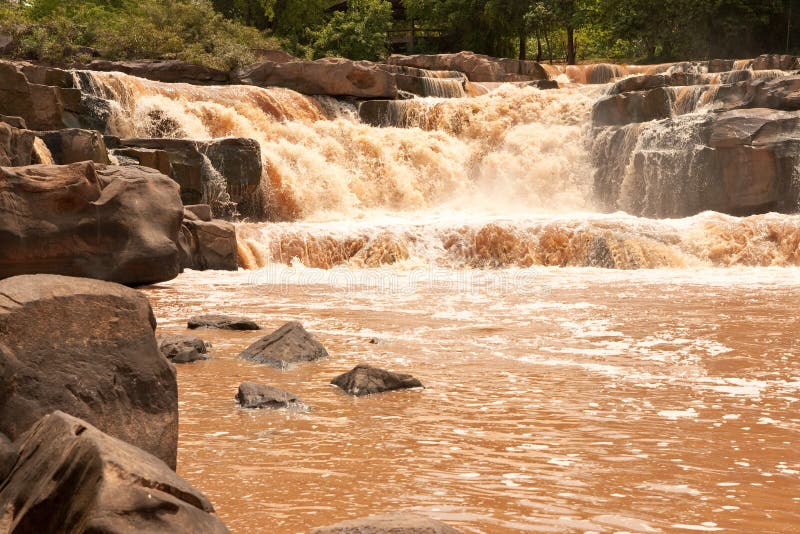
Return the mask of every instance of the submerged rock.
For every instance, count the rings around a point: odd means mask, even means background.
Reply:
[[[63,166],[45,165],[0,168],[0,188],[3,192],[3,201],[0,205],[0,278],[24,274],[45,273],[87,277],[133,285],[153,283],[174,279],[180,271],[177,241],[183,212],[177,184],[156,171],[139,167],[122,167],[98,165],[90,161]]]
[[[334,525],[312,529],[309,534],[462,534],[458,530],[448,525],[419,514],[407,512],[396,512],[343,521]]]
[[[188,324],[188,329],[198,329],[202,328],[207,329],[242,330],[259,330],[262,328],[252,320],[247,318],[221,315],[205,315],[201,316],[196,316],[189,319]]]
[[[330,384],[336,385],[350,395],[357,396],[362,396],[396,390],[424,387],[422,383],[411,375],[394,373],[367,365],[358,365],[352,370],[333,379]]]
[[[164,336],[159,339],[159,347],[162,354],[168,359],[176,364],[191,363],[195,361],[208,359],[207,352],[207,345],[202,339],[190,336]]]
[[[236,399],[240,406],[244,408],[269,408],[276,409],[299,405],[302,402],[295,395],[286,391],[272,386],[262,385],[251,382],[244,382],[239,386]]]
[[[154,333],[156,322],[146,297],[139,292],[117,284],[62,276],[34,275],[14,277],[0,282],[0,432],[16,440],[43,416],[55,410],[61,410],[88,421],[110,435],[133,444],[156,456],[174,468],[176,464],[178,429],[177,383],[174,370],[159,351]]]
[[[285,369],[295,364],[314,361],[328,356],[328,352],[316,339],[312,334],[305,330],[301,323],[292,321],[254,343],[242,352],[239,357],[253,362],[265,364],[281,369]]]
[[[19,457],[12,473],[0,489],[0,515],[3,519],[3,532],[93,532],[116,533],[144,532],[227,533],[227,529],[215,515],[213,506],[204,495],[175,473],[161,460],[130,444],[107,435],[81,419],[56,411],[38,421],[19,444]]]

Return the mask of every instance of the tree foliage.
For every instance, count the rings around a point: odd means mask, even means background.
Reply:
[[[387,52],[387,43],[386,30],[392,22],[391,4],[383,0],[350,0],[347,10],[335,12],[328,23],[313,33],[312,49],[315,57],[334,56],[340,56],[358,60],[363,59],[373,60],[384,58]]]

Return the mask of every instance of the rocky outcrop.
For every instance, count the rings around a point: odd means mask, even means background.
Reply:
[[[5,123],[0,122],[0,167],[5,166],[24,166],[39,162],[35,161],[34,144],[36,137],[33,132],[17,128]]]
[[[91,423],[110,435],[139,447],[159,458],[174,469],[176,462],[178,431],[177,385],[174,371],[158,349],[154,332],[156,324],[150,305],[143,294],[120,285],[93,280],[49,275],[18,276],[0,282],[0,432],[16,440],[42,417],[55,410],[61,410]]]
[[[234,271],[238,270],[238,253],[235,227],[232,223],[221,220],[203,220],[192,211],[185,209],[180,238],[178,242],[181,253],[181,265],[182,269],[205,270],[225,270]]]
[[[800,69],[800,57],[790,55],[772,54],[764,54],[754,59],[751,68],[754,70],[767,70],[774,69],[787,71]]]
[[[396,512],[362,518],[343,521],[334,525],[312,529],[310,534],[460,534],[460,531],[448,525],[419,514],[407,512]]]
[[[189,329],[212,329],[235,330],[239,331],[248,330],[259,330],[262,328],[252,320],[246,318],[221,315],[205,315],[201,316],[195,316],[189,319],[187,325]]]
[[[328,356],[328,352],[316,339],[313,335],[306,330],[300,322],[292,321],[270,334],[255,342],[244,350],[238,357],[246,360],[267,365],[283,370],[300,363],[311,362]]]
[[[177,242],[183,213],[177,184],[156,171],[141,167],[116,167],[84,162],[64,166],[42,165],[0,168],[0,190],[4,191],[3,201],[0,205],[0,279],[20,274],[47,273],[87,277],[133,285],[159,282],[175,278],[180,272]]]
[[[176,60],[150,60],[118,61],[94,60],[86,67],[90,70],[103,71],[115,71],[160,82],[175,83],[184,83],[198,85],[222,85],[229,82],[229,73],[199,65]]]
[[[204,360],[208,359],[207,352],[207,345],[202,339],[191,336],[164,336],[159,338],[159,349],[164,356],[173,363],[178,364],[191,363],[195,361]]]
[[[215,515],[213,506],[204,495],[175,473],[161,460],[130,444],[105,434],[86,421],[56,411],[37,422],[19,444],[20,454],[13,471],[0,490],[0,514],[3,518],[3,531],[10,532],[99,532],[119,534],[135,532],[175,532],[213,534],[228,533],[227,529]]]
[[[461,52],[453,54],[419,55],[392,55],[388,60],[388,64],[437,71],[456,71],[465,74],[470,82],[506,82],[539,80],[548,79],[548,75],[542,66],[534,61],[524,61],[502,58],[496,58],[470,52]]]
[[[221,194],[230,195],[230,201],[239,204],[246,204],[259,188],[262,174],[262,163],[260,146],[255,140],[243,138],[227,138],[210,141],[198,141],[179,139],[153,139],[121,139],[112,153],[117,156],[124,156],[135,160],[141,165],[153,168],[173,178],[181,187],[181,198],[185,204],[209,203],[217,199],[208,197]],[[224,191],[214,190],[221,187]]]
[[[593,108],[592,121],[595,126],[623,125],[638,122],[644,122],[672,117],[673,103],[672,93],[662,88],[658,88],[647,91],[639,91],[609,96],[599,100]]]
[[[366,365],[358,365],[352,370],[333,379],[330,384],[336,385],[348,394],[354,396],[363,396],[396,390],[425,387],[419,380],[408,374],[397,374],[381,369]]]
[[[398,88],[393,74],[368,61],[354,61],[341,58],[327,58],[314,61],[289,61],[281,62],[265,61],[239,73],[236,78],[237,83],[268,87],[283,87],[308,95],[351,96],[359,98],[382,98],[395,99],[398,95]]]
[[[30,65],[16,64],[6,61],[0,61],[0,114],[22,118],[29,128],[36,130],[52,130],[68,127],[80,127],[79,117],[82,112],[81,91],[74,88],[65,81],[65,71]],[[37,81],[33,81],[26,76],[25,71]]]
[[[239,387],[235,398],[237,402],[241,407],[250,409],[259,408],[278,409],[292,407],[299,407],[302,403],[295,395],[284,390],[275,387],[248,382],[243,382]]]

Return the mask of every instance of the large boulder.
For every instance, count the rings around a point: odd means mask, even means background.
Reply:
[[[326,58],[313,61],[289,61],[281,62],[265,61],[239,73],[236,82],[264,87],[283,87],[308,95],[351,96],[359,98],[382,98],[395,99],[398,95],[398,88],[393,74],[368,61],[356,61],[340,58]]]
[[[331,384],[335,385],[351,396],[362,396],[403,389],[420,388],[424,387],[420,381],[411,375],[394,373],[386,370],[366,365],[358,365],[350,371],[332,379]]]
[[[465,74],[470,82],[498,82],[525,81],[549,79],[545,70],[538,62],[493,57],[465,51],[453,54],[415,55],[393,55],[388,59],[388,64],[437,71],[456,71]]]
[[[61,410],[91,423],[110,435],[133,444],[156,456],[174,468],[176,464],[178,429],[177,383],[174,370],[159,351],[154,332],[156,324],[150,305],[143,294],[121,285],[85,279],[48,275],[17,276],[0,282],[0,432],[16,440],[39,419],[54,410]]]
[[[22,274],[45,273],[87,277],[133,285],[159,282],[175,278],[180,272],[179,256],[177,244],[183,213],[177,184],[157,171],[137,166],[121,167],[97,165],[89,161],[64,166],[40,165],[21,167],[0,167],[0,190],[5,191],[0,207],[0,278]]]
[[[671,117],[673,113],[673,94],[663,88],[657,88],[647,91],[638,91],[607,96],[596,102],[593,108],[592,121],[595,126],[623,125],[632,123],[652,121]]]
[[[0,167],[5,166],[26,166],[35,163],[34,145],[36,138],[34,133],[26,130],[17,128],[0,121]]]
[[[134,532],[165,532],[203,534],[221,534],[229,532],[224,525],[214,514],[214,508],[204,495],[175,473],[161,460],[130,444],[105,434],[85,421],[57,411],[38,421],[19,444],[20,454],[13,471],[0,490],[0,511],[3,532],[50,532],[126,534]]]
[[[460,534],[460,531],[448,525],[419,514],[407,512],[396,512],[343,521],[334,525],[312,529],[309,534]]]
[[[301,323],[293,321],[287,323],[277,330],[252,344],[243,351],[239,357],[257,363],[266,364],[279,369],[285,369],[300,363],[315,361],[328,356],[326,349],[318,342],[314,336],[305,329]]]
[[[96,131],[83,129],[62,129],[53,131],[37,132],[37,136],[42,139],[50,152],[56,164],[67,164],[88,161],[103,164],[111,164],[102,134]]]
[[[235,398],[237,402],[241,407],[250,409],[257,408],[265,408],[274,409],[294,407],[298,407],[302,404],[296,395],[281,389],[271,386],[263,385],[251,382],[242,382],[239,387]]]
[[[752,70],[770,70],[774,69],[786,71],[800,69],[800,58],[791,55],[771,54],[764,54],[754,59],[752,63]]]
[[[225,270],[234,271],[238,270],[238,251],[235,227],[232,223],[221,220],[203,220],[191,211],[185,210],[181,233],[178,243],[181,251],[181,265],[182,269],[205,270]]]
[[[198,141],[183,139],[159,138],[120,139],[112,154],[133,158],[141,165],[157,169],[171,177],[181,185],[181,198],[185,204],[195,204],[216,199],[206,199],[215,187],[223,187],[233,203],[245,204],[254,196],[260,186],[262,174],[262,163],[260,146],[255,140],[243,138],[227,138],[208,141]],[[221,178],[225,183],[215,184]]]
[[[228,73],[200,65],[174,60],[145,60],[123,61],[94,60],[86,67],[90,70],[122,72],[126,74],[161,82],[174,83],[185,83],[197,85],[219,85],[228,83],[229,79]]]

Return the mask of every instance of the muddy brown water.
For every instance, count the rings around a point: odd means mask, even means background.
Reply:
[[[179,473],[208,495],[232,532],[296,533],[349,518],[395,510],[412,510],[443,520],[468,533],[557,532],[800,532],[800,358],[800,314],[797,307],[800,271],[790,268],[664,270],[627,272],[590,269],[536,269],[480,272],[438,271],[435,275],[377,269],[328,271],[282,267],[253,272],[184,274],[175,281],[147,289],[162,333],[186,333],[186,318],[204,312],[239,314],[257,319],[267,332],[199,331],[212,345],[210,361],[178,366],[180,397]],[[237,359],[238,353],[256,339],[292,319],[301,320],[329,350],[331,357],[284,372]],[[330,379],[361,362],[416,375],[428,388],[353,399],[329,385]],[[233,400],[238,384],[248,379],[296,392],[310,407],[304,412],[239,409]]]

